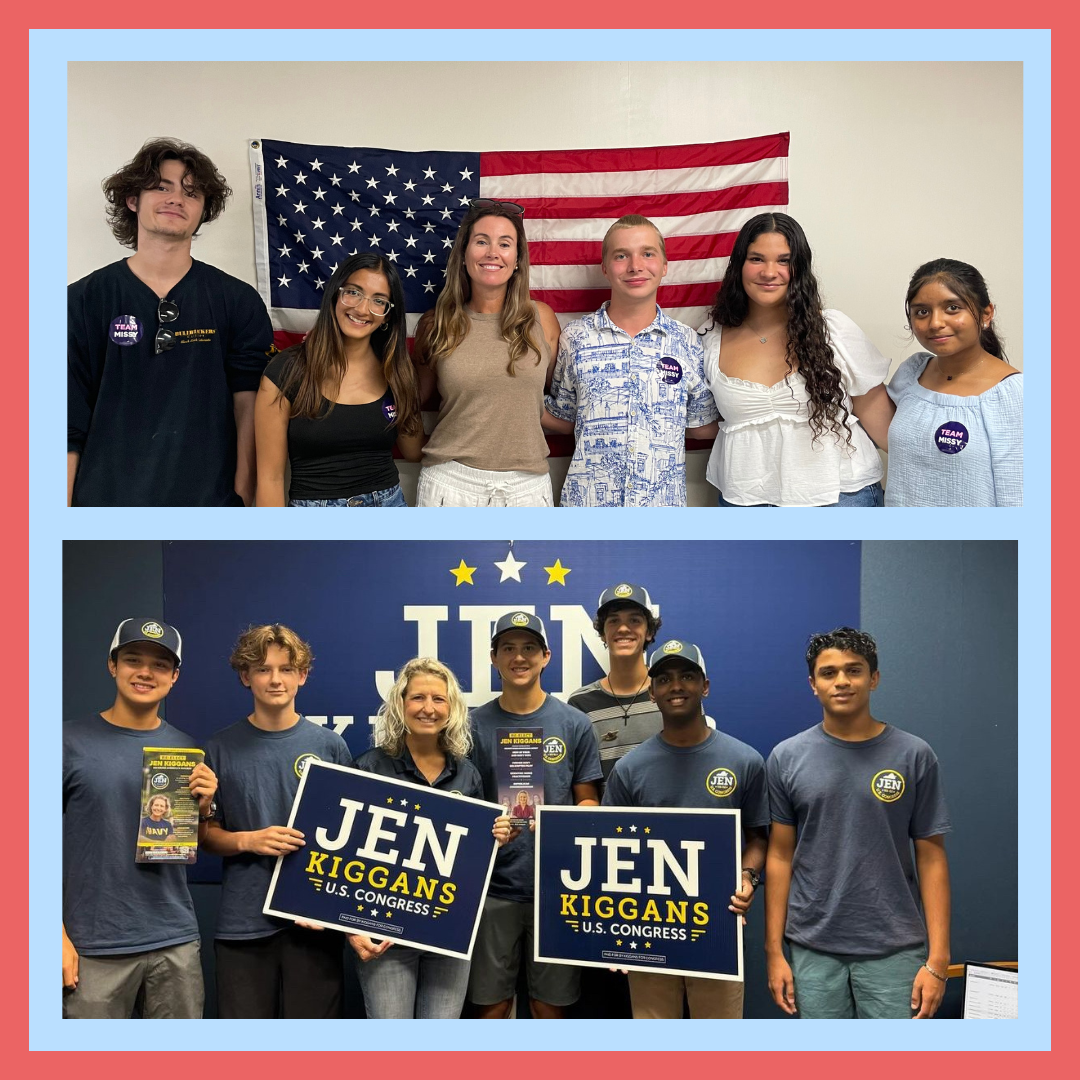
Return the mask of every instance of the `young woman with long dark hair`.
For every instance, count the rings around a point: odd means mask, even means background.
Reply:
[[[528,250],[521,205],[477,198],[464,217],[448,259],[445,285],[433,310],[424,314],[417,327],[414,350],[423,402],[437,386],[441,403],[437,421],[425,446],[416,505],[476,506],[480,505],[553,506],[553,497],[547,461],[547,444],[541,425],[544,391],[550,380],[558,345],[560,326],[550,306],[530,300]]]
[[[784,213],[763,213],[752,218],[740,230],[708,321],[702,328],[706,376],[722,418],[708,465],[707,478],[720,492],[720,506],[882,506],[882,463],[874,444],[884,446],[892,407],[883,384],[890,364],[853,321],[839,311],[824,309],[812,267],[812,252],[800,224]]]
[[[406,460],[419,461],[423,440],[416,376],[406,348],[405,296],[395,267],[379,253],[368,252],[345,259],[327,282],[315,325],[302,343],[279,354],[266,368],[256,400],[257,506],[285,506],[285,467],[290,464],[289,506],[405,506],[392,453],[395,443]]]
[[[911,331],[925,351],[916,352],[899,367],[887,389],[897,408],[889,430],[889,469],[885,504],[889,506],[1022,506],[1023,456],[1023,375],[1008,362],[993,324],[995,309],[981,273],[968,263],[938,258],[919,267],[910,281],[904,305]]]

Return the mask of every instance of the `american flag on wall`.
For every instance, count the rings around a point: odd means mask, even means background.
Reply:
[[[280,346],[296,340],[311,327],[327,281],[342,258],[376,248],[397,266],[404,284],[410,337],[420,315],[434,304],[443,282],[447,256],[471,198],[511,199],[525,207],[532,298],[550,303],[562,324],[599,307],[609,292],[600,268],[602,238],[609,224],[627,212],[650,217],[665,237],[669,267],[657,300],[666,313],[693,327],[700,322],[717,289],[738,230],[752,215],[788,206],[788,132],[768,136],[724,142],[663,147],[558,151],[424,152],[321,146],[257,139],[250,142],[258,288],[271,313]]]

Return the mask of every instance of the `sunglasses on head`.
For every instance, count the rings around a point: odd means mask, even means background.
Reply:
[[[176,342],[176,336],[174,332],[163,325],[159,325],[154,340],[156,356],[173,348]],[[160,324],[176,321],[179,315],[179,309],[176,303],[166,298],[160,298],[158,304],[157,317]]]
[[[524,207],[516,203],[512,202],[488,199],[472,199],[469,204],[471,208],[477,209],[490,210],[500,213],[505,213],[514,216],[523,216],[524,212]]]

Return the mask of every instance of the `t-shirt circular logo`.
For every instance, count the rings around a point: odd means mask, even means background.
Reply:
[[[706,787],[710,794],[718,798],[724,798],[730,796],[735,790],[737,786],[737,777],[731,769],[724,767],[711,770],[706,779]]]
[[[136,344],[141,338],[143,333],[143,326],[134,315],[120,315],[111,322],[109,330],[109,337],[116,344],[120,346],[128,346]]]
[[[679,641],[673,640],[666,643],[662,648],[662,652],[666,654],[679,653],[683,651],[683,644]]]
[[[942,453],[955,454],[963,450],[967,445],[969,438],[969,434],[965,426],[957,422],[948,422],[937,429],[934,437],[936,446]]]
[[[140,629],[141,634],[146,637],[153,638],[160,638],[164,636],[164,630],[156,621],[150,621],[144,624]]]
[[[397,413],[396,404],[392,401],[388,401],[383,404],[383,412],[387,422],[392,424],[397,419]]]
[[[561,738],[552,736],[544,740],[542,747],[543,759],[546,764],[556,764],[563,760],[566,754],[566,745]]]
[[[661,357],[657,362],[657,370],[663,382],[670,384],[678,384],[682,379],[683,374],[681,365],[678,361],[670,357]]]
[[[529,622],[529,617],[526,613],[518,612],[512,616],[511,623],[516,626],[527,626]]]
[[[166,789],[169,785],[169,778],[167,774],[161,773],[154,773],[151,779],[151,786],[158,790]]]
[[[632,586],[625,584],[619,584],[613,591],[614,595],[619,598],[625,598],[631,596],[633,592]]]
[[[871,790],[874,796],[882,802],[891,803],[901,798],[905,789],[905,780],[899,772],[890,769],[877,772],[871,782]]]
[[[294,763],[294,771],[298,777],[302,778],[308,765],[314,761],[321,761],[318,755],[313,753],[306,753],[299,756]]]

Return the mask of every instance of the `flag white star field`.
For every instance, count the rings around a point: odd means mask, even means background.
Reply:
[[[718,287],[738,229],[756,213],[785,209],[788,202],[788,133],[718,143],[623,149],[466,152],[396,150],[319,146],[255,139],[248,144],[253,184],[258,288],[272,313],[275,329],[299,335],[310,329],[325,286],[337,265],[349,255],[376,249],[397,266],[404,285],[410,335],[420,314],[433,306],[443,283],[447,256],[471,198],[507,199],[522,204],[531,265],[530,284],[533,298],[549,303],[563,324],[600,306],[610,291],[600,269],[602,237],[611,223],[626,213],[643,214],[655,223],[665,238],[669,266],[657,300],[666,313],[692,326],[700,322]]]

